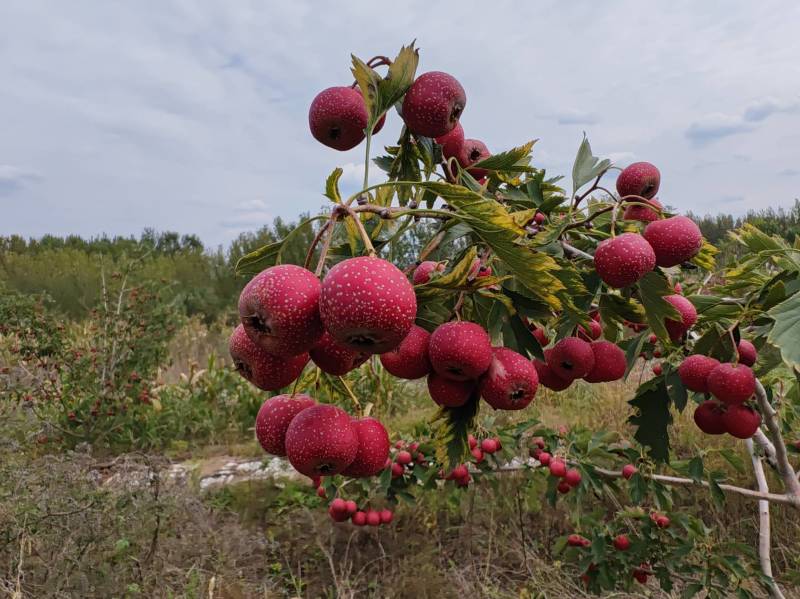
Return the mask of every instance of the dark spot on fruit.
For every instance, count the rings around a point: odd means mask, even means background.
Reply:
[[[453,122],[458,120],[460,116],[463,111],[464,107],[462,104],[458,103],[454,105],[450,115],[450,121]]]
[[[446,369],[449,373],[459,376],[463,376],[463,371],[461,368],[448,366]]]
[[[252,377],[252,370],[247,363],[241,360],[235,360],[234,364],[237,371],[248,380]]]
[[[272,332],[270,327],[265,320],[256,315],[252,315],[244,318],[245,324],[251,328],[255,331],[261,334],[270,335]]]
[[[334,465],[325,463],[327,464],[321,464],[317,467],[317,471],[322,475],[326,475],[334,470]]]
[[[340,127],[336,126],[329,128],[329,137],[334,140],[339,138],[341,135],[341,131]]]
[[[479,159],[481,155],[480,149],[476,148],[471,151],[469,156],[471,161],[475,161]]]
[[[510,399],[513,401],[518,401],[523,398],[525,394],[525,390],[520,388],[510,393]]]
[[[566,361],[562,361],[560,364],[561,367],[568,371],[572,370],[574,366],[573,363]]]
[[[348,337],[348,343],[353,346],[368,348],[373,347],[377,341],[373,338],[369,336],[365,335],[352,335]]]

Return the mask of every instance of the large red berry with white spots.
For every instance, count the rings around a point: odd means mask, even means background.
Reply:
[[[756,389],[756,381],[754,373],[749,367],[742,364],[723,363],[714,368],[708,376],[708,390],[715,398],[728,405],[740,404],[752,397]]]
[[[365,130],[368,124],[368,114],[362,94],[359,90],[348,87],[331,87],[320,92],[314,99],[309,110],[309,124],[312,135],[318,141],[329,147],[342,151],[346,151],[355,147],[365,139]],[[383,125],[383,118],[375,126],[374,132],[377,133]]]
[[[287,457],[294,468],[300,473],[310,477],[319,476],[331,476],[340,473],[353,462],[358,452],[359,438],[350,416],[340,408],[329,404],[319,404],[301,411],[291,422],[286,432],[285,443]]]
[[[433,371],[427,376],[427,385],[430,396],[436,404],[442,407],[459,407],[465,404],[476,389],[476,381],[472,380],[458,381],[447,378]]]
[[[395,377],[412,380],[422,378],[430,373],[431,367],[428,355],[428,350],[430,335],[426,330],[414,324],[410,331],[396,348],[380,355],[380,360],[384,368]]]
[[[623,170],[618,177],[616,183],[616,187],[618,194],[622,197],[634,195],[649,199],[654,197],[658,191],[660,184],[660,172],[653,164],[646,162],[637,162],[630,165]]]
[[[241,321],[248,336],[258,345],[273,355],[290,356],[306,352],[322,337],[323,329],[319,314],[320,282],[314,274],[301,267],[287,264],[270,267],[257,275],[244,287],[239,298],[238,308]]]
[[[414,285],[424,284],[430,281],[431,275],[435,272],[442,272],[444,269],[444,264],[431,261],[422,261],[415,269],[412,276],[412,281]]]
[[[592,319],[589,322],[589,329],[580,324],[577,330],[577,336],[582,339],[590,342],[599,339],[602,335],[602,326],[599,321]]]
[[[675,295],[664,296],[664,300],[673,305],[679,312],[681,319],[680,321],[667,318],[664,323],[671,340],[676,341],[680,340],[685,333],[697,322],[697,312],[693,304],[683,296],[675,294]]]
[[[310,358],[322,371],[335,376],[341,376],[353,370],[361,365],[369,359],[370,354],[362,351],[354,350],[344,346],[333,339],[329,333],[325,332],[320,340],[309,352]]]
[[[739,362],[747,366],[753,366],[757,359],[757,351],[753,343],[745,339],[741,339],[738,344],[737,349],[739,360]]]
[[[557,376],[565,380],[573,380],[584,377],[590,373],[594,366],[594,353],[590,344],[576,337],[566,337],[557,342],[550,352],[546,355],[548,364],[554,371]]]
[[[571,386],[572,380],[563,379],[559,376],[556,373],[547,362],[536,359],[532,362],[538,374],[539,383],[549,389],[556,391],[561,391]],[[545,356],[548,356],[552,350],[545,351]]]
[[[675,266],[688,261],[698,254],[703,244],[703,238],[700,229],[690,218],[683,216],[675,216],[669,218],[652,222],[645,228],[643,236],[652,247],[656,257],[656,264],[661,267],[668,267]]]
[[[495,409],[510,410],[517,410],[525,408],[534,398],[539,384],[537,371],[531,361],[515,351],[502,347],[498,347],[493,349],[493,357],[489,369],[481,378],[479,387],[482,398]]]
[[[729,405],[721,419],[727,433],[739,439],[747,439],[752,437],[760,427],[761,421],[761,417],[759,413],[751,407],[745,404]]]
[[[444,135],[436,138],[436,142],[442,146],[442,153],[445,160],[455,157],[458,155],[465,141],[463,128],[460,123],[456,123],[455,127],[450,131]]]
[[[320,301],[320,313],[324,326],[336,341],[354,350],[373,354],[386,352],[396,347],[409,332],[416,316],[416,299],[413,287],[404,274],[390,262],[376,257],[356,257],[337,263],[323,279]]]
[[[286,456],[285,439],[286,431],[293,418],[304,409],[312,406],[316,403],[310,396],[303,394],[290,395],[286,394],[276,396],[265,401],[260,408],[256,418],[255,430],[257,439],[264,450],[268,453],[278,456]]]
[[[725,409],[722,405],[713,400],[708,400],[700,404],[695,410],[693,417],[696,424],[700,430],[707,434],[714,435],[719,435],[726,432],[726,427],[723,420]]]
[[[360,419],[354,419],[352,423],[358,438],[358,448],[355,458],[341,473],[347,476],[358,477],[369,477],[377,474],[385,468],[389,453],[390,443],[388,434],[384,426],[376,419],[368,417]]]
[[[597,247],[594,258],[595,269],[602,280],[612,288],[621,288],[631,285],[639,280],[647,273],[654,269],[656,262],[656,257],[652,247],[642,236],[634,233],[624,233],[615,237],[602,241]]]
[[[469,168],[470,166],[491,156],[491,153],[482,141],[474,139],[465,139],[456,157],[459,164],[463,168],[475,179],[479,179],[487,175],[489,170],[480,168]]]
[[[287,386],[299,377],[309,358],[307,353],[290,357],[283,357],[275,356],[267,352],[253,342],[246,333],[242,325],[238,325],[229,339],[229,351],[237,371],[246,379],[260,389],[271,391],[277,390]]]
[[[402,116],[409,130],[415,134],[433,138],[441,137],[451,131],[457,124],[466,104],[466,95],[464,89],[456,79],[447,73],[432,71],[421,75],[417,78],[405,94],[402,107]]]
[[[641,205],[645,202],[641,202],[637,204],[628,204],[623,214],[623,220],[633,220],[643,222],[652,222],[660,219],[660,215],[659,211],[663,210],[663,205],[655,198],[646,201],[647,204],[654,207],[656,209]]]
[[[678,369],[678,373],[682,383],[689,390],[702,393],[708,393],[708,378],[711,372],[720,364],[718,360],[708,356],[693,354],[684,359]]]
[[[470,322],[453,321],[445,323],[436,328],[430,337],[429,348],[429,356],[432,367],[436,372],[445,377],[454,380],[463,380],[476,379],[489,369],[492,359],[492,351],[491,342],[488,334],[480,325]]]
[[[609,341],[595,341],[590,344],[594,357],[594,365],[592,369],[584,378],[587,382],[594,383],[607,382],[619,380],[623,378],[627,369],[627,362],[625,354],[620,347]]]

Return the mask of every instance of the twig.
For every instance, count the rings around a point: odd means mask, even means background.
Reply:
[[[792,495],[796,505],[800,505],[800,483],[788,459],[787,451],[777,418],[777,414],[770,404],[765,390],[760,381],[756,379],[756,396],[762,416],[766,424],[772,438],[778,470],[783,480],[787,494]]]
[[[304,268],[309,269],[314,252],[316,248],[323,235],[327,229],[331,225],[332,217],[319,229],[311,243],[307,252],[306,257],[304,263]]]
[[[348,206],[337,206],[337,208],[345,212],[345,214],[351,218],[355,224],[368,255],[375,256],[376,252],[370,237],[363,224],[358,213]]]
[[[777,469],[777,463],[775,455],[775,448],[773,444],[760,428],[754,433],[753,439],[763,450],[767,461],[770,466]]]
[[[770,553],[771,547],[770,513],[769,502],[765,500],[759,500],[758,504],[759,514],[759,560],[763,574],[770,580],[769,586],[771,595],[777,599],[785,599],[773,576]],[[756,454],[754,443],[752,439],[747,439],[746,444],[752,463],[759,491],[764,492],[769,492],[768,486],[760,456]]]
[[[329,232],[325,239],[315,271],[315,275],[318,277],[321,275],[329,249],[331,244],[335,229],[335,224],[338,217],[338,212],[334,211],[329,221]]]
[[[590,254],[576,248],[564,241],[560,241],[561,245],[564,250],[570,255],[584,259],[593,261],[594,257]]]

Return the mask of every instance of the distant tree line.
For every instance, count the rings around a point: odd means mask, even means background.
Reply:
[[[771,207],[748,211],[746,215],[739,217],[723,214],[699,216],[690,212],[686,215],[693,219],[698,224],[706,239],[713,244],[718,245],[723,242],[728,232],[741,226],[745,223],[750,223],[770,235],[779,235],[793,244],[800,234],[800,200],[796,199],[793,206],[788,209],[781,208],[775,209]]]

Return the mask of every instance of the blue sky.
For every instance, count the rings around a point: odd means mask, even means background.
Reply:
[[[135,2],[3,0],[0,13],[0,234],[137,234],[145,227],[199,234],[208,244],[223,244],[242,231],[254,229],[276,216],[290,217],[322,207],[325,176],[337,165],[345,168],[344,185],[352,191],[361,179],[362,147],[343,154],[315,143],[307,128],[307,108],[315,94],[324,87],[350,83],[349,56],[391,55],[415,37],[421,50],[420,71],[444,70],[459,78],[469,98],[462,122],[468,137],[481,138],[496,152],[538,137],[533,160],[553,174],[567,174],[584,130],[597,153],[624,165],[635,160],[653,161],[662,171],[661,201],[686,211],[743,213],[749,208],[790,205],[800,193],[800,3],[732,1],[486,2],[433,3],[415,0],[401,2],[190,2],[186,0],[147,0]],[[375,144],[393,143],[401,125],[393,112]]]

